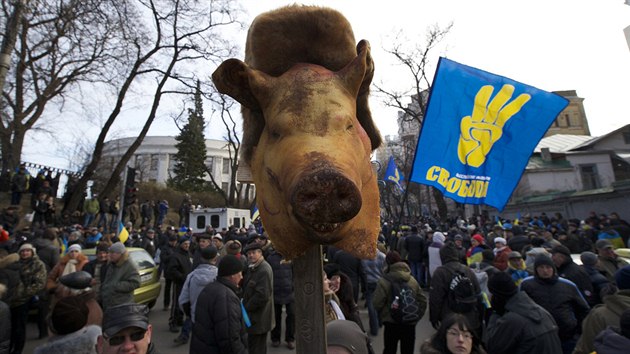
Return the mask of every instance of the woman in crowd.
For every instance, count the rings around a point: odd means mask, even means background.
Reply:
[[[48,291],[54,294],[52,304],[56,303],[61,298],[71,295],[70,289],[59,282],[59,278],[65,275],[82,270],[89,260],[82,252],[82,247],[78,244],[72,244],[68,249],[67,254],[61,258],[59,262],[50,272],[47,279],[47,283],[46,287]]]
[[[466,317],[461,314],[453,313],[447,317],[441,324],[436,333],[422,344],[420,352],[422,354],[485,354],[486,352],[480,343],[480,339],[475,334],[475,332],[470,330],[470,326]]]

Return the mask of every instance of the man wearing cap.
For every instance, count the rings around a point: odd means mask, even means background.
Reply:
[[[193,253],[192,270],[196,269],[198,265],[202,263],[202,259],[201,252],[202,250],[212,246],[212,242],[211,237],[208,233],[204,233],[197,236],[197,246]]]
[[[214,234],[211,239],[212,243],[217,250],[218,254],[219,258],[220,257],[224,256],[227,252],[226,248],[224,246],[223,241],[223,237],[219,234]]]
[[[554,247],[551,251],[552,258],[557,270],[559,276],[573,282],[578,288],[583,296],[591,306],[595,305],[595,301],[593,292],[593,288],[588,273],[581,267],[574,262],[571,256],[571,251],[564,245]]]
[[[204,287],[197,299],[190,349],[190,354],[205,354],[210,353],[233,354],[248,354],[248,348],[247,332],[240,300],[238,295],[243,269],[241,261],[232,255],[225,255],[218,266],[217,280]]]
[[[167,231],[168,240],[166,244],[162,249],[160,255],[160,268],[158,271],[160,273],[160,269],[163,271],[165,280],[163,296],[163,311],[169,311],[172,297],[172,280],[171,276],[167,272],[168,266],[174,254],[178,248],[178,236]]]
[[[590,308],[586,301],[582,296],[574,283],[566,279],[559,277],[552,259],[544,255],[541,255],[536,258],[534,265],[534,276],[525,279],[521,284],[521,290],[526,292],[532,300],[547,310],[554,318],[559,328],[559,337],[562,345],[563,353],[571,353],[575,346],[582,321],[586,316]]]
[[[105,278],[108,266],[108,258],[109,244],[104,242],[100,242],[96,248],[96,254],[94,259],[90,261],[84,266],[83,270],[89,273],[92,277],[92,281],[91,286],[96,295],[97,299],[100,298],[100,287],[102,282]]]
[[[10,353],[21,353],[24,347],[26,336],[26,327],[30,300],[39,292],[45,288],[47,277],[46,267],[36,254],[35,248],[30,243],[24,243],[18,248],[19,261],[11,264],[7,267],[11,270],[15,271],[21,276],[10,302],[11,318],[11,334]]]
[[[174,333],[179,332],[178,326],[183,325],[184,315],[177,304],[186,278],[192,270],[192,261],[189,253],[190,239],[182,236],[178,241],[178,247],[174,252],[170,258],[166,272],[167,275],[171,278],[174,287],[171,301],[172,305],[169,320],[169,330]]]
[[[603,304],[595,307],[584,320],[582,326],[582,333],[576,346],[574,354],[585,354],[593,352],[595,348],[593,344],[595,337],[608,326],[618,326],[621,315],[624,311],[630,309],[630,266],[626,266],[615,272],[615,282],[619,291],[603,298]]]
[[[131,259],[124,245],[120,242],[116,242],[110,246],[108,252],[109,266],[100,287],[100,302],[104,310],[117,305],[133,302],[133,291],[141,285],[139,272]]]
[[[152,334],[152,326],[149,322],[148,317],[149,310],[146,305],[142,305],[133,303],[127,303],[108,308],[104,313],[103,324],[102,328],[103,332],[98,338],[96,348],[97,353],[102,354],[111,354],[132,352],[138,354],[153,354],[157,353],[154,345],[151,340]]]
[[[542,307],[534,302],[525,292],[519,291],[512,278],[504,272],[499,272],[492,275],[488,282],[488,288],[492,294],[491,303],[493,312],[487,325],[486,347],[489,354],[518,353],[543,353],[554,354],[562,351],[558,333],[558,328],[553,317]]]
[[[150,254],[152,258],[155,257],[157,246],[156,233],[154,229],[150,228],[146,230],[146,231],[140,242],[140,247],[144,249]]]
[[[250,353],[263,354],[267,353],[267,334],[275,325],[273,294],[273,274],[271,266],[265,260],[263,254],[262,246],[260,242],[251,242],[244,250],[249,263],[243,278],[243,304],[251,320],[252,324],[248,329],[248,347]]]
[[[174,341],[178,344],[183,344],[187,343],[192,329],[192,325],[195,321],[195,312],[197,300],[199,295],[205,286],[210,283],[215,281],[218,271],[216,266],[217,256],[217,249],[213,246],[209,246],[199,250],[200,256],[200,264],[187,276],[178,299],[178,303],[181,310],[185,313],[186,318],[180,334]]]
[[[506,271],[512,278],[516,286],[520,286],[521,281],[530,276],[526,269],[526,266],[521,254],[517,251],[513,251],[509,254],[508,261],[508,267]]]
[[[612,283],[606,278],[604,274],[597,269],[598,258],[596,254],[589,251],[584,251],[580,256],[582,263],[581,268],[583,268],[589,276],[589,279],[593,288],[593,306],[602,303],[602,291],[609,288]]]
[[[609,240],[605,239],[599,239],[595,244],[599,262],[598,264],[598,268],[611,282],[614,281],[614,275],[618,269],[619,269],[629,264],[617,255],[612,244]]]

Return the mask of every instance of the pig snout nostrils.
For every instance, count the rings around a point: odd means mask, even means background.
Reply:
[[[291,203],[294,209],[294,213],[301,219],[309,223],[337,223],[347,221],[357,215],[361,208],[362,202],[360,192],[355,184],[350,180],[338,172],[327,170],[323,170],[308,175],[302,178],[294,188],[291,198]]]

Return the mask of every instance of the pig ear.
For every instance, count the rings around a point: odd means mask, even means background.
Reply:
[[[366,64],[367,50],[362,50],[364,51],[359,52],[356,58],[337,73],[339,77],[344,83],[344,85],[351,95],[357,97],[365,75],[366,71]]]
[[[260,92],[261,88],[266,86],[268,75],[253,69],[243,62],[237,59],[228,59],[219,66],[212,75],[212,79],[217,89],[221,93],[226,94],[233,98],[246,107],[253,111],[257,111],[261,110],[261,105],[259,101],[255,96],[254,91]]]
[[[356,48],[358,53],[366,52],[366,70],[361,87],[359,91],[359,95],[365,94],[369,94],[369,88],[374,75],[375,66],[373,60],[371,56],[371,49],[370,45],[368,41],[363,39],[358,43]]]

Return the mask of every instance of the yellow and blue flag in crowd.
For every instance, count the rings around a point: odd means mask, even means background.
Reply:
[[[393,156],[390,157],[385,174],[384,179],[389,182],[393,182],[396,186],[397,185],[401,192],[405,191],[403,185],[404,179],[403,175],[398,168],[394,160]]]
[[[490,205],[502,211],[520,179],[533,150],[560,112],[568,105],[568,100],[562,97],[510,79],[455,62],[445,58],[440,58],[433,84],[424,121],[418,143],[410,181],[433,186],[442,191],[444,195],[460,203]]]
[[[260,217],[259,209],[258,208],[256,204],[255,203],[251,209],[251,220],[254,221]]]
[[[128,230],[126,228],[121,221],[120,223],[119,221],[118,232],[118,237],[119,241],[123,243],[123,244],[128,240],[129,234]]]

